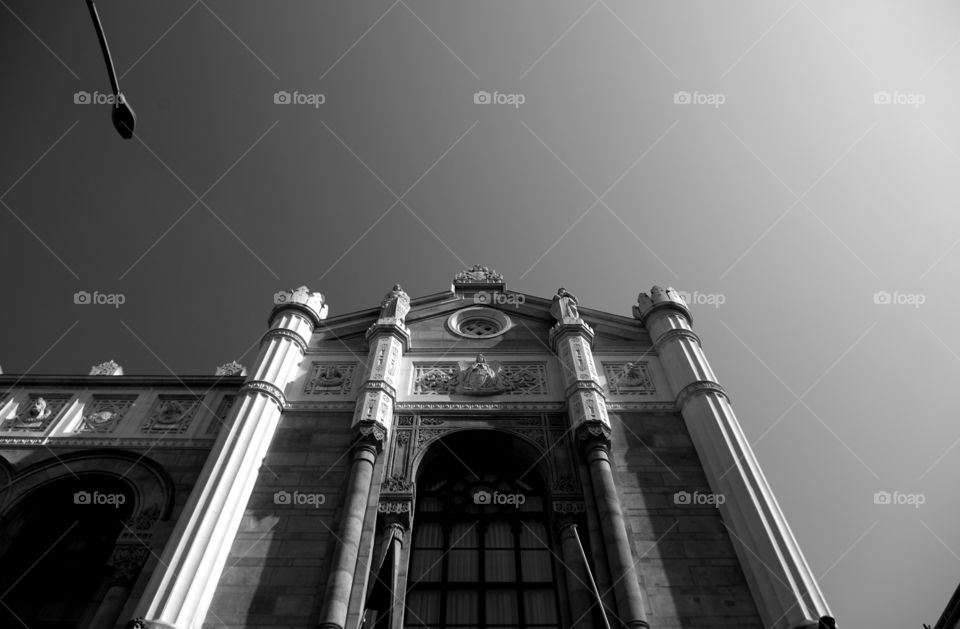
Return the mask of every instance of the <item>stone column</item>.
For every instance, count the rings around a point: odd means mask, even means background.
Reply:
[[[629,629],[648,628],[647,616],[637,572],[609,459],[610,425],[605,402],[605,397],[592,354],[593,330],[579,317],[577,298],[561,287],[553,300],[550,313],[559,321],[550,331],[550,344],[560,359],[566,389],[571,425],[579,441],[585,444],[584,450],[598,507],[605,549],[614,585],[614,591],[621,623]]]
[[[397,378],[402,356],[409,344],[409,332],[404,324],[404,318],[409,310],[409,298],[398,285],[384,297],[379,318],[367,331],[367,339],[370,346],[367,377],[359,395],[353,421],[353,429],[357,437],[347,497],[325,591],[319,625],[325,629],[344,629],[350,609],[361,541],[371,487],[373,470],[378,452],[388,441],[389,431],[392,427]]]
[[[320,627],[331,629],[344,629],[348,612],[352,589],[375,462],[384,436],[382,431],[377,435],[372,431],[366,435],[359,433],[355,445],[343,513],[325,593],[323,610],[321,614]]]
[[[123,544],[115,547],[107,563],[113,570],[112,578],[105,595],[89,624],[90,627],[101,627],[109,629],[115,627],[123,607],[126,602],[136,577],[149,555],[149,549],[141,544]]]
[[[572,629],[593,629],[594,608],[602,604],[597,600],[588,566],[584,565],[584,560],[577,537],[575,514],[584,510],[583,502],[564,501],[563,503],[554,502],[554,508],[558,530],[560,534],[562,562],[567,572],[565,577]]]
[[[728,400],[704,355],[699,338],[691,329],[692,318],[686,305],[676,291],[654,286],[649,295],[641,293],[633,310],[634,315],[649,331],[671,387],[677,394],[676,401],[713,491],[726,497],[719,508],[765,626],[775,629],[788,629],[811,624],[816,628],[820,616],[830,616],[826,602],[790,530]]]
[[[277,292],[269,330],[264,336],[253,371],[242,387],[236,403],[207,460],[135,613],[141,626],[181,629],[197,629],[202,625],[265,455],[276,429],[285,401],[283,390],[295,375],[315,327],[326,317],[328,308],[322,295],[301,287],[295,290]]]

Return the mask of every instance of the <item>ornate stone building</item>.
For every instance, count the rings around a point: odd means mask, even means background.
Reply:
[[[828,608],[693,331],[690,312],[675,290],[655,287],[637,298],[632,319],[588,309],[562,287],[551,300],[509,291],[498,273],[478,266],[457,274],[451,289],[413,300],[397,285],[372,309],[329,318],[324,296],[304,288],[277,293],[260,350],[248,373],[236,362],[222,366],[213,377],[129,377],[111,360],[82,377],[0,375],[0,626],[44,627],[305,628],[344,629],[469,628],[833,628]]]

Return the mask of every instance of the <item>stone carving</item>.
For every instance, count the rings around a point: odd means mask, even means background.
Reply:
[[[607,380],[608,389],[611,393],[618,394],[641,395],[651,395],[656,393],[646,362],[637,361],[622,363],[610,363],[604,362],[603,366]]]
[[[571,293],[561,286],[553,298],[550,310],[551,315],[560,322],[575,322],[580,320],[578,308],[578,299]]]
[[[478,355],[474,363],[439,363],[432,365],[415,365],[415,373],[414,394],[429,395],[445,395],[456,394],[477,396],[502,394],[513,395],[537,395],[547,393],[545,366],[541,363],[501,363],[497,361],[487,362],[482,353]]]
[[[476,283],[480,284],[503,283],[503,276],[499,273],[484,266],[480,265],[475,265],[468,269],[457,273],[454,279],[454,284],[467,284]]]
[[[413,417],[409,415],[397,416],[397,424],[400,426],[413,426]]]
[[[553,501],[553,509],[555,513],[562,514],[576,514],[585,512],[585,503],[578,501]]]
[[[124,627],[124,629],[150,629],[146,621],[143,617],[139,617],[129,621]]]
[[[385,492],[396,493],[408,492],[412,490],[413,483],[398,473],[384,481],[381,486],[381,491]]]
[[[572,475],[562,475],[558,477],[553,486],[553,491],[561,493],[572,493],[581,491],[580,485]]]
[[[111,360],[92,366],[89,375],[94,376],[124,376],[122,367],[112,360]]]
[[[356,430],[356,437],[358,440],[371,441],[375,442],[380,446],[386,436],[386,430],[384,426],[376,422],[365,421],[357,425]]]
[[[114,568],[117,578],[123,579],[129,581],[133,581],[140,568],[146,561],[149,555],[149,550],[146,546],[123,544],[115,547],[107,563]]]
[[[54,418],[59,414],[69,401],[70,396],[64,395],[30,395],[28,402],[20,413],[11,421],[6,423],[10,424],[8,428],[17,431],[41,431],[46,429]]]
[[[119,423],[136,400],[136,396],[112,397],[105,397],[95,396],[88,409],[83,415],[78,432],[89,432],[108,433],[113,432]]]
[[[378,512],[381,513],[388,514],[407,513],[411,511],[411,501],[401,500],[399,501],[383,501],[378,504]]]
[[[390,292],[386,294],[381,303],[381,309],[380,318],[381,322],[395,322],[403,325],[405,316],[410,311],[410,302],[409,297],[403,290],[399,284],[396,284]]]
[[[397,442],[400,446],[405,447],[409,443],[410,437],[410,432],[405,430],[405,431],[398,432],[397,437]]]
[[[421,418],[420,423],[422,425],[432,426],[437,425],[441,425],[445,423],[445,420],[441,418],[429,417]]]
[[[146,433],[183,433],[188,429],[201,404],[201,400],[196,397],[188,396],[181,397],[161,397],[156,405],[143,424],[141,430]]]
[[[312,362],[311,373],[304,386],[304,395],[342,395],[350,392],[356,365],[330,362]]]
[[[236,361],[232,361],[216,367],[214,376],[247,376],[247,370],[243,365]]]

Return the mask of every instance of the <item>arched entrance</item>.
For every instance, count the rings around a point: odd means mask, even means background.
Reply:
[[[39,487],[26,496],[4,517],[0,540],[0,626],[27,626],[33,629],[68,629],[86,627],[97,610],[105,593],[104,585],[112,570],[107,564],[124,523],[132,514],[136,498],[129,484],[113,476],[95,473],[63,477]]]
[[[419,469],[408,574],[404,626],[446,629],[529,628],[544,629],[558,626],[559,602],[548,508],[548,494],[530,447],[515,436],[491,430],[453,432],[432,445]]]

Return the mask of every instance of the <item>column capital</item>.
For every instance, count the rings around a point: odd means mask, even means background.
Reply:
[[[605,452],[609,452],[612,432],[609,426],[603,422],[597,421],[583,422],[576,430],[576,438],[578,443],[582,445],[585,453],[595,449],[601,449]]]
[[[673,309],[679,311],[692,325],[692,316],[680,293],[671,287],[663,288],[659,286],[653,286],[649,293],[639,293],[637,302],[632,308],[633,316],[644,325],[652,313],[665,309]]]
[[[401,535],[410,528],[413,507],[412,504],[412,499],[389,499],[378,502],[378,512],[385,520],[384,532],[391,532],[398,529]]]
[[[373,421],[360,421],[354,428],[354,448],[372,448],[375,454],[382,450],[387,433],[387,429],[383,424]]]
[[[281,290],[274,294],[274,306],[270,318],[271,322],[279,312],[289,309],[298,310],[307,315],[315,327],[319,325],[321,321],[327,317],[329,309],[322,294],[318,292],[311,292],[305,285],[295,289]]]

